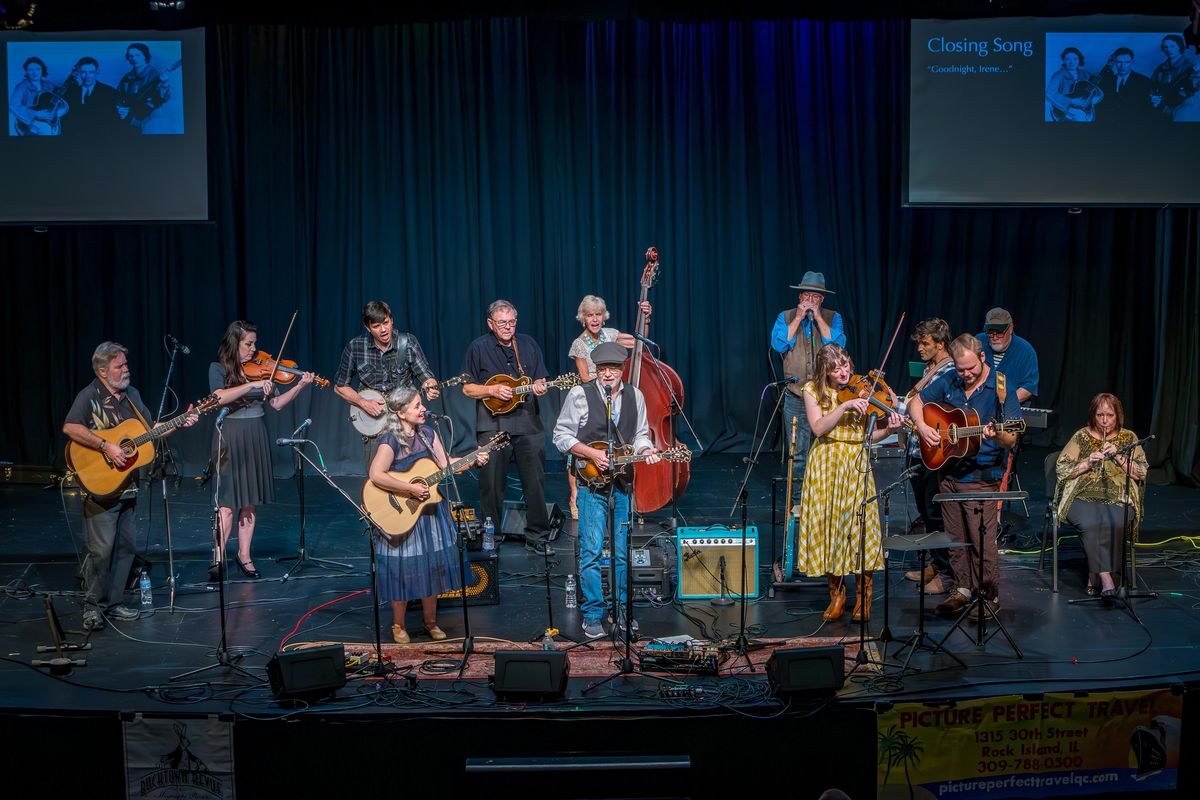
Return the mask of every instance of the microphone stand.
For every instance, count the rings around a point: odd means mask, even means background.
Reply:
[[[617,475],[613,460],[615,453],[615,441],[616,433],[612,418],[612,397],[609,393],[606,397],[607,403],[607,452],[613,477],[609,485],[607,500],[607,534],[611,542],[609,583],[611,588],[614,626],[612,632],[615,639],[617,632],[617,626],[623,622],[624,652],[620,660],[617,672],[585,688],[580,694],[586,694],[619,677],[635,674],[673,685],[684,685],[681,681],[648,673],[633,664],[631,652],[633,613],[633,580],[630,565],[634,514],[634,494],[636,474],[633,469],[629,469],[630,477],[628,515],[626,526],[626,579],[625,583],[626,595],[624,620],[619,612],[621,606],[616,588],[616,578],[619,561],[616,549],[615,512]]]
[[[372,536],[370,535],[373,530],[383,531],[373,519],[369,512],[336,483],[326,470],[316,464],[298,447],[296,452],[302,459],[358,512],[359,519],[363,521],[369,550],[370,578],[369,590],[372,595],[373,618],[376,658],[376,665],[372,673],[376,677],[386,675],[383,658],[378,595],[378,581],[377,560]]]
[[[1132,450],[1157,437],[1153,434],[1119,449],[1107,458],[1113,458],[1122,454],[1126,455],[1124,495],[1127,501],[1123,503],[1122,539],[1125,549],[1122,560],[1122,582],[1112,597],[1089,597],[1070,600],[1069,604],[1080,604],[1099,601],[1112,601],[1119,602],[1132,619],[1140,625],[1145,625],[1133,608],[1132,600],[1138,598],[1157,599],[1158,595],[1155,591],[1139,592],[1130,591],[1130,568],[1133,557],[1133,545],[1132,528],[1129,511],[1130,503],[1132,456]],[[1114,551],[1115,530],[1110,532],[1110,552]]]
[[[338,567],[348,571],[352,568],[350,564],[309,556],[306,547],[304,462],[301,458],[299,451],[302,446],[309,443],[308,439],[298,440],[294,438],[308,426],[302,424],[292,435],[291,445],[295,455],[294,466],[299,505],[299,537],[297,554],[275,558],[276,563],[297,562],[281,578],[282,583],[298,573],[305,565],[312,564],[326,568]]]
[[[466,564],[467,560],[466,545],[467,532],[464,524],[455,519],[455,524],[461,588],[460,595],[464,634],[461,659],[458,670],[458,679],[463,675],[474,645],[473,636],[470,625],[467,596]],[[448,473],[446,485],[453,491],[452,507],[457,504],[460,508],[463,504],[456,476],[453,470],[449,468],[453,462],[448,450],[445,450],[446,465],[438,465],[440,469],[446,469]],[[416,432],[432,458],[437,464],[432,444],[425,440],[418,425]],[[453,433],[451,429],[451,439],[442,438],[444,442],[453,440]],[[435,421],[440,434],[440,423]],[[443,416],[439,419],[447,419]]]
[[[167,584],[169,601],[168,606],[169,613],[173,614],[175,609],[176,579],[173,556],[173,536],[167,487],[168,469],[174,470],[172,476],[177,487],[180,478],[169,440],[161,440],[156,450],[156,460],[149,479],[152,483],[155,472],[159,476],[165,524],[168,564]],[[171,337],[172,348],[170,353],[168,369],[166,374],[154,425],[161,423],[164,413],[167,396],[169,392],[176,357],[180,349],[179,343]]]
[[[676,418],[682,418],[697,445],[697,453],[703,453],[705,449],[702,443],[684,411],[677,395],[672,388],[658,359],[648,351],[645,351],[649,362],[659,375],[662,384],[670,395],[670,406],[672,441],[678,443]],[[670,529],[674,530],[678,524],[678,512],[676,487],[677,477],[677,462],[671,460],[672,488]],[[648,344],[648,340],[642,336],[641,341]],[[653,346],[658,349],[657,345]]]
[[[216,663],[195,669],[170,677],[168,682],[175,682],[217,668],[228,668],[257,681],[259,677],[236,663],[242,658],[241,654],[231,655],[227,643],[226,601],[225,594],[226,567],[225,548],[221,546],[220,507],[220,468],[213,470],[216,476],[213,495],[212,530],[214,550],[218,555],[218,586],[220,641],[215,654]],[[219,417],[215,426],[218,442],[216,460],[220,460],[224,445],[222,431],[223,420]]]

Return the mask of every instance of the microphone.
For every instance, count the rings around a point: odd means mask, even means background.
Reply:
[[[302,424],[293,432],[292,436],[293,438],[301,436],[307,429],[312,423],[311,418],[306,418]]]
[[[426,420],[437,422],[441,420],[448,419],[447,415],[440,414],[426,410],[425,415]]]
[[[309,440],[304,438],[277,438],[275,442],[276,446],[290,446],[304,444],[309,442]]]
[[[814,318],[814,314],[812,308],[807,309],[805,317],[810,324]]]
[[[781,380],[775,381],[770,385],[774,386],[782,386],[799,382],[803,379],[799,376],[790,376],[792,377],[787,377]]]
[[[166,338],[185,355],[190,355],[190,348],[184,344],[180,343],[174,336],[167,332]]]
[[[217,427],[220,427],[222,423],[225,418],[230,412],[230,406],[223,406],[220,411],[215,423]]]
[[[654,341],[636,331],[631,333],[635,339],[644,343],[658,350],[661,350],[660,346],[655,343]]]

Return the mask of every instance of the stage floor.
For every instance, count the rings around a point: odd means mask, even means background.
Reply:
[[[1049,569],[1039,571],[1037,550],[1045,504],[1040,469],[1043,452],[1026,452],[1020,476],[1031,495],[1028,519],[1011,512],[1003,563],[1001,620],[1025,657],[1019,659],[1002,635],[979,647],[957,632],[945,643],[968,667],[921,650],[910,663],[922,671],[900,674],[893,666],[855,671],[838,697],[843,702],[897,698],[942,698],[1152,683],[1200,675],[1197,641],[1197,563],[1189,537],[1200,534],[1200,492],[1180,487],[1150,487],[1142,542],[1138,550],[1139,584],[1159,592],[1158,598],[1135,601],[1139,624],[1126,611],[1099,603],[1073,605],[1068,601],[1083,597],[1083,555],[1074,539],[1063,542],[1060,593],[1052,593]],[[216,588],[206,580],[210,537],[208,491],[192,478],[169,491],[175,563],[179,579],[174,614],[168,610],[163,504],[157,486],[140,500],[156,588],[154,611],[135,622],[118,622],[92,635],[88,665],[63,682],[27,667],[37,644],[49,641],[42,598],[49,595],[65,628],[80,630],[80,603],[74,578],[81,539],[78,495],[49,487],[1,486],[0,572],[7,589],[0,605],[1,707],[55,709],[178,708],[176,693],[167,687],[172,676],[211,663],[219,634]],[[305,480],[308,554],[348,563],[349,571],[308,566],[292,576],[273,559],[296,552],[299,511],[295,480],[278,480],[279,502],[261,509],[253,553],[264,578],[249,582],[236,573],[227,585],[228,643],[242,665],[261,678],[266,662],[286,638],[290,647],[309,642],[347,642],[349,652],[365,651],[374,638],[366,539],[352,509],[317,477]],[[770,597],[771,477],[766,464],[750,482],[749,519],[760,530],[760,597],[746,604],[747,635],[753,640],[815,640],[858,644],[859,629],[848,617],[826,624],[819,617],[828,599],[823,587],[780,590]],[[470,608],[471,631],[490,648],[537,638],[548,622],[543,562],[511,539],[500,546],[501,603]],[[717,642],[738,634],[740,605],[718,608],[705,600],[637,605],[642,639],[685,634]],[[744,468],[737,457],[698,459],[680,513],[687,525],[738,524],[728,513]],[[189,711],[283,712],[263,686],[216,669],[200,677],[223,684],[191,697]],[[579,611],[564,609],[563,578],[574,571],[575,522],[568,520],[550,562],[553,620],[566,636],[581,640]],[[905,640],[918,625],[916,586],[901,575],[914,564],[891,554],[887,624],[894,639]],[[605,706],[658,704],[656,693],[628,691],[635,679],[617,681],[594,693],[580,694],[595,677],[573,678],[567,694],[572,705],[599,699]],[[496,706],[479,667],[454,687],[472,697],[469,707]],[[442,602],[438,619],[452,640],[464,633],[458,605]],[[926,605],[925,629],[939,641],[950,625],[931,614],[938,597],[929,596]],[[547,474],[548,495],[566,509],[566,486],[561,472]],[[909,504],[901,494],[892,505],[892,532],[903,532]],[[869,635],[881,632],[885,608],[879,579]],[[732,693],[750,703],[770,703],[765,691],[740,686]],[[728,664],[740,683],[762,681],[762,673]],[[688,678],[710,687],[708,696],[725,698],[718,678]],[[424,642],[418,610],[410,610],[409,625],[417,644]],[[893,665],[899,642],[873,645]],[[362,479],[345,476],[337,482],[355,496]],[[369,681],[351,681],[348,696],[370,692]],[[658,540],[674,566],[673,538],[666,534]],[[389,642],[389,609],[381,609],[384,643]],[[441,677],[419,667],[410,672],[419,681]],[[395,707],[371,705],[366,711],[395,712]],[[661,511],[642,530],[656,530]],[[464,487],[470,503],[475,487],[468,481]]]

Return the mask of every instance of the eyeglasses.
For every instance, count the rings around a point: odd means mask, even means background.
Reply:
[[[1001,338],[1008,334],[1011,330],[1011,326],[1007,326],[1007,327],[1001,330],[990,330],[986,331],[986,335],[990,338]]]
[[[509,320],[502,320],[492,319],[493,324],[499,327],[506,328],[515,327],[517,324],[517,319],[513,318],[515,319]]]
[[[596,370],[597,374],[604,373],[608,373],[621,374],[623,371],[623,365],[597,365]]]

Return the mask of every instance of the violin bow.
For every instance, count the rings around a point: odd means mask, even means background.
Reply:
[[[298,313],[298,309],[294,311],[284,336],[283,341],[273,361],[274,365],[269,379],[273,381],[280,362],[283,357],[283,353],[297,317]]]
[[[880,379],[884,374],[884,368],[905,320],[906,316],[906,312],[902,312],[896,325],[891,338],[880,363],[875,373],[870,390],[870,394],[874,394]]]

